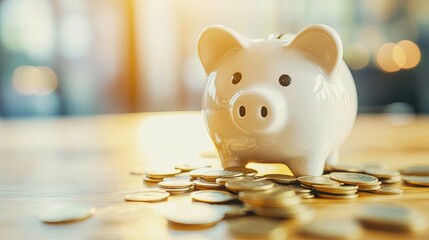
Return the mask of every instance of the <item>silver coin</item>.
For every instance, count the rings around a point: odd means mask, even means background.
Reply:
[[[234,191],[255,191],[266,190],[274,187],[274,183],[270,181],[266,180],[257,181],[251,180],[233,180],[235,181],[230,181],[225,184],[225,185],[229,190]]]
[[[128,201],[133,201],[150,202],[154,202],[163,200],[169,197],[171,195],[168,192],[159,190],[147,190],[140,192],[132,193],[125,195],[125,200]]]
[[[405,168],[400,170],[400,173],[404,175],[408,175],[425,176],[429,176],[429,165],[416,165],[412,166],[409,166]]]
[[[202,190],[200,191],[196,191],[191,193],[191,195],[192,199],[203,202],[210,203],[218,203],[227,202],[233,200],[237,198],[237,195],[233,194],[230,193],[226,191],[212,190]]]
[[[249,168],[243,167],[229,167],[224,169],[227,171],[238,172],[244,173],[242,174],[245,176],[254,176],[258,173],[257,170]]]
[[[213,170],[205,172],[201,175],[202,178],[207,179],[214,179],[222,177],[238,177],[243,175],[243,173],[242,172],[223,170]]]
[[[354,221],[346,220],[329,220],[323,219],[325,220],[321,220],[315,221],[305,225],[300,229],[300,233],[311,236],[316,238],[331,239],[361,239],[363,231],[359,224]]]
[[[415,185],[424,186],[429,186],[429,176],[402,176],[402,178],[406,183]]]
[[[400,175],[400,174],[397,170],[386,168],[367,168],[366,170],[365,168],[365,173],[372,175],[378,178],[385,178],[396,177]]]
[[[284,174],[267,174],[263,176],[266,177],[267,180],[270,180],[277,183],[286,184],[291,184],[296,182],[297,180],[297,178],[293,176]]]
[[[209,225],[214,224],[218,222],[223,219],[224,213],[215,209],[214,207],[209,204],[203,203],[193,202],[191,203],[174,203],[170,206],[171,210],[169,211],[165,211],[165,217],[170,221],[176,223],[188,225]]]
[[[336,181],[352,185],[372,185],[377,182],[378,182],[378,178],[370,175],[357,173],[336,172],[332,172],[331,174],[330,172],[330,178]]]
[[[44,210],[38,214],[40,220],[46,223],[60,223],[76,221],[82,220],[87,218],[94,214],[96,210],[94,207],[85,205],[71,204],[65,204],[61,205],[53,206],[49,208]]]
[[[313,185],[340,185],[339,183],[331,179],[327,176],[300,176],[302,177],[298,177],[297,179],[300,183],[310,187]]]

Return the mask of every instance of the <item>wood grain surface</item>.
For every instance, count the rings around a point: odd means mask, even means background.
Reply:
[[[116,226],[98,224],[97,213],[91,218],[83,221],[66,224],[44,224],[37,217],[37,213],[50,206],[62,203],[83,203],[93,205],[99,210],[113,204],[140,204],[138,203],[124,203],[120,190],[143,187],[142,176],[129,174],[130,169],[136,166],[144,166],[156,164],[173,164],[185,161],[208,161],[216,165],[220,164],[218,159],[212,155],[215,151],[205,130],[200,112],[168,112],[164,113],[151,113],[25,120],[0,120],[0,239],[7,239],[176,239],[235,239],[228,231],[228,222],[223,221],[214,226],[202,229],[184,229],[167,223],[163,218],[151,213],[141,222]],[[376,115],[360,115],[350,136],[343,146],[341,154],[341,163],[381,163],[396,169],[417,164],[429,165],[429,117],[400,117]],[[429,221],[429,187],[416,187],[400,183],[395,185],[405,190],[403,195],[381,195],[362,193],[356,201],[317,199],[304,200],[316,210],[316,219],[353,219],[361,206],[370,202],[395,203],[414,207],[423,212]],[[363,239],[428,239],[429,230],[415,234],[364,229]],[[249,164],[261,173],[289,173],[287,167],[277,164]],[[302,223],[286,220],[281,223],[288,231],[288,239],[305,239],[296,231]],[[171,197],[168,201],[191,201],[188,194]],[[166,202],[153,204],[141,203],[142,206],[162,206]]]

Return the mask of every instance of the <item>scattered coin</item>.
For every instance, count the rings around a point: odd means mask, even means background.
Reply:
[[[343,194],[331,194],[323,193],[319,192],[318,194],[317,192],[317,196],[324,198],[333,199],[344,199],[348,200],[355,199],[359,196],[356,194],[351,194],[347,195]]]
[[[258,173],[257,170],[249,168],[243,167],[229,167],[224,169],[227,171],[235,172],[239,172],[243,173],[244,176],[254,176]]]
[[[408,175],[425,176],[429,176],[429,165],[417,165],[413,166],[409,166],[405,168],[400,170],[400,173],[404,175]]]
[[[71,204],[65,204],[63,205],[59,205],[48,208],[38,214],[38,218],[42,221],[46,223],[62,223],[82,220],[89,217],[95,213],[95,208],[90,206],[85,205]]]
[[[251,205],[250,207],[251,209],[256,215],[261,216],[267,217],[282,218],[297,218],[304,217],[300,215],[302,215],[309,214],[314,215],[314,209],[310,207],[307,205],[302,204],[298,204],[290,207],[280,208],[263,207]]]
[[[424,186],[429,186],[429,176],[402,176],[402,178],[406,183],[415,185]]]
[[[400,176],[394,176],[396,177],[384,178],[379,178],[379,179],[382,183],[389,184],[397,183],[401,181],[402,179],[402,177]]]
[[[200,191],[196,191],[191,193],[191,197],[195,200],[208,203],[218,203],[227,202],[233,200],[237,198],[237,196],[226,191],[212,190],[202,190]]]
[[[372,175],[378,178],[388,178],[400,176],[400,174],[397,170],[386,168],[367,168],[365,171],[366,174]]]
[[[378,182],[372,185],[363,185],[359,186],[359,189],[357,190],[362,191],[372,191],[377,190],[381,188],[381,182]]]
[[[194,190],[193,185],[192,187],[182,188],[160,188],[163,190],[170,193],[171,194],[180,194],[188,192]]]
[[[152,178],[164,178],[166,177],[175,175],[181,172],[181,170],[175,168],[170,166],[148,166],[145,172],[147,177]]]
[[[357,173],[336,172],[332,172],[331,174],[330,172],[330,178],[336,181],[351,185],[356,185],[360,186],[365,185],[372,185],[378,182],[378,178],[375,177],[370,175]]]
[[[188,181],[186,180],[190,181],[191,179],[192,178],[188,175],[174,175],[176,176],[163,178],[163,181]]]
[[[171,195],[168,192],[160,190],[145,190],[145,191],[134,193],[132,193],[125,195],[125,200],[128,201],[133,201],[150,202],[154,202],[163,200],[169,197]]]
[[[225,212],[225,218],[232,218],[246,216],[249,212],[251,210],[245,207],[240,207],[242,208],[237,208],[231,209]]]
[[[358,186],[350,185],[335,186],[317,185],[313,185],[313,188],[318,191],[320,192],[334,194],[346,194],[344,195],[355,194],[358,190]]]
[[[225,185],[226,182],[236,180],[241,180],[245,179],[244,175],[239,177],[226,177],[216,178],[216,183],[221,185]],[[252,179],[251,177],[246,177],[247,180]]]
[[[192,186],[193,184],[191,181],[187,180],[165,180],[158,183],[158,186],[164,188],[188,188]]]
[[[266,177],[267,180],[270,180],[277,183],[284,184],[292,184],[296,182],[297,180],[297,178],[293,176],[284,174],[267,174],[263,176]]]
[[[196,169],[189,172],[190,177],[193,178],[198,178],[202,177],[202,175],[206,172],[213,170],[215,169],[212,168],[198,168],[200,169]]]
[[[402,194],[403,192],[403,190],[399,188],[383,186],[380,186],[382,187],[376,190],[370,191],[373,193],[382,194],[391,195],[398,194]]]
[[[376,228],[391,230],[398,230],[415,232],[420,231],[427,229],[428,225],[427,221],[424,216],[418,211],[414,209],[408,207],[390,204],[371,204],[363,207],[359,212],[357,218],[360,222],[366,226]]]
[[[237,235],[248,238],[262,238],[269,239],[269,236],[276,236],[276,239],[285,239],[287,235],[286,229],[281,227],[280,222],[260,217],[245,217],[228,221],[229,231]]]
[[[251,180],[233,180],[235,181],[230,181],[225,184],[225,185],[229,190],[237,192],[240,191],[255,191],[266,190],[274,187],[274,183],[270,181],[266,180],[257,181]]]
[[[169,221],[180,224],[193,225],[210,225],[214,224],[223,219],[224,213],[215,209],[214,207],[209,204],[196,202],[190,203],[176,203],[171,206],[171,211],[165,211],[165,216]]]
[[[215,182],[211,182],[203,179],[197,179],[192,181],[195,187],[199,188],[203,188],[218,189],[223,187],[223,186]]]
[[[209,167],[212,165],[204,163],[199,163],[189,162],[187,163],[181,163],[175,166],[175,168],[180,169],[182,171],[191,171],[196,169]]]
[[[294,191],[289,189],[278,187],[279,188],[274,188],[264,191],[241,191],[239,194],[239,199],[245,203],[257,206],[266,207],[284,207],[289,206],[296,205],[301,203],[301,198],[296,195]]]
[[[242,172],[223,170],[213,170],[205,172],[201,175],[202,178],[207,179],[214,179],[222,177],[238,177],[243,175],[243,173]]]
[[[153,183],[157,183],[163,181],[163,179],[161,178],[151,178],[145,175],[144,177],[143,175],[143,181]]]
[[[346,220],[318,220],[305,225],[299,230],[302,234],[310,236],[317,238],[330,239],[361,239],[363,232],[359,224],[354,221]]]
[[[332,180],[327,176],[300,176],[302,177],[298,177],[297,179],[300,183],[310,187],[313,185],[337,185],[335,186],[341,185],[337,182]]]

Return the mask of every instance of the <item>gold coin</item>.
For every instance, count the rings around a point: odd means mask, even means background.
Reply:
[[[400,174],[397,170],[386,168],[367,168],[365,171],[366,174],[372,175],[378,178],[387,178],[400,176]]]
[[[185,175],[176,175],[172,177],[168,177],[162,179],[165,181],[190,181],[191,179],[191,177],[187,174]]]
[[[245,207],[241,207],[243,208],[237,208],[231,209],[225,212],[225,218],[232,218],[246,216],[249,212],[251,210]]]
[[[205,179],[214,179],[222,177],[238,177],[243,175],[243,173],[242,172],[223,170],[210,170],[212,171],[208,171],[202,174],[201,177]]]
[[[249,168],[243,167],[229,167],[224,169],[227,171],[235,172],[239,172],[243,173],[244,176],[254,176],[258,173],[257,170]]]
[[[200,191],[196,191],[191,193],[191,196],[193,200],[209,203],[218,203],[227,202],[233,200],[237,198],[237,196],[226,191],[212,190],[202,190]]]
[[[223,219],[224,213],[215,209],[214,207],[209,204],[196,202],[190,203],[173,203],[169,206],[167,206],[169,210],[164,213],[165,216],[169,221],[180,224],[193,225],[209,225],[214,224],[218,222]]]
[[[310,187],[313,185],[335,185],[339,186],[340,185],[338,182],[334,181],[327,176],[300,176],[302,177],[298,177],[297,179],[300,183]]]
[[[383,183],[387,184],[391,184],[399,182],[403,179],[402,178],[401,176],[394,176],[396,177],[384,178],[379,178],[379,180]]]
[[[158,186],[164,188],[188,188],[192,186],[193,184],[191,181],[187,180],[165,180],[158,183]]]
[[[341,194],[334,194],[320,193],[321,192],[317,193],[317,196],[324,198],[333,199],[355,199],[359,196],[356,194],[351,194],[347,195]]]
[[[378,178],[370,175],[357,173],[336,172],[332,172],[331,174],[330,172],[330,178],[336,181],[341,182],[346,184],[362,186],[360,185],[372,185],[377,182],[378,182]]]
[[[181,172],[181,170],[175,168],[170,166],[148,166],[145,172],[147,177],[152,178],[162,178],[175,175]]]
[[[131,201],[150,202],[154,202],[163,200],[169,197],[171,195],[168,192],[160,190],[147,190],[140,192],[132,193],[125,195],[125,200],[127,201]]]
[[[397,205],[389,204],[371,204],[363,207],[358,213],[357,219],[366,226],[378,228],[385,228],[395,230],[412,231],[412,232],[425,230],[428,226],[427,221],[424,216],[421,212],[409,207]]]
[[[187,163],[181,163],[175,166],[175,168],[180,169],[182,171],[191,171],[197,169],[209,167],[212,165],[205,163],[199,163],[189,162]]]
[[[400,170],[400,173],[404,175],[408,175],[423,176],[429,176],[429,165],[417,165],[413,166],[409,166],[405,168]]]
[[[406,183],[415,185],[424,186],[429,186],[429,176],[402,176],[402,178]]]
[[[254,181],[256,180],[233,180],[235,181],[230,181],[225,184],[225,185],[229,190],[237,192],[238,191],[254,191],[267,190],[274,187],[274,183],[270,181],[266,180]]]
[[[267,179],[277,183],[286,184],[291,184],[296,182],[297,180],[297,178],[293,176],[284,174],[267,174],[263,176],[267,178]]]
[[[192,180],[195,187],[200,188],[208,188],[215,189],[222,188],[222,185],[218,184],[215,182],[205,181],[207,180],[201,179]]]
[[[192,185],[191,187],[183,188],[160,188],[160,190],[166,191],[170,193],[171,194],[180,194],[188,192],[193,190],[194,189]]]
[[[402,194],[403,192],[403,190],[398,188],[393,187],[381,186],[382,187],[376,190],[370,191],[373,193],[382,194],[391,195],[398,194]]]
[[[362,191],[372,191],[377,190],[381,188],[381,182],[376,183],[378,184],[368,185],[363,185],[359,186],[359,189],[357,190]]]
[[[201,168],[190,171],[189,174],[191,178],[198,178],[202,177],[203,174],[208,171],[214,170],[215,169],[210,167],[208,168]]]
[[[140,203],[130,202],[124,202],[105,207],[100,209],[95,216],[95,217],[99,219],[103,222],[117,224],[126,223],[148,218],[152,218],[155,213],[155,211],[149,207],[148,208],[148,203],[144,203],[138,202]]]
[[[95,213],[96,209],[93,207],[85,205],[71,204],[60,204],[62,205],[53,206],[43,211],[38,214],[38,218],[43,222],[48,223],[61,223],[77,221],[85,219],[91,216]]]
[[[285,239],[287,235],[286,229],[280,227],[280,222],[272,220],[266,218],[256,217],[245,217],[241,218],[228,221],[229,231],[235,234],[244,237],[255,238],[270,238],[268,237],[276,235],[277,239]],[[276,230],[281,229],[282,231]]]
[[[157,183],[163,181],[163,178],[152,178],[145,175],[144,177],[143,175],[143,181],[146,182],[153,183]]]
[[[239,199],[244,202],[250,204],[259,206],[276,207],[281,207],[295,205],[301,203],[301,198],[295,194],[293,190],[285,188],[280,187],[276,187],[265,191],[241,191],[239,194]]]
[[[335,186],[317,185],[313,185],[313,188],[318,191],[321,192],[333,194],[355,194],[358,190],[358,186]]]
[[[324,239],[361,239],[363,231],[359,224],[354,221],[348,220],[329,220],[323,219],[325,220],[321,220],[315,221],[303,226],[300,230],[300,233],[317,238]]]

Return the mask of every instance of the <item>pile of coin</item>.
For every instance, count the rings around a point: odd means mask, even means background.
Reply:
[[[307,205],[302,203],[302,198],[298,195],[295,192],[292,188],[279,186],[263,191],[243,191],[239,192],[239,199],[251,210],[257,215],[266,217],[283,218],[292,218],[297,219],[306,220],[310,219],[314,217],[314,210]]]
[[[417,165],[415,166],[410,166],[400,170],[401,174],[403,175],[402,177],[405,183],[415,186],[425,186],[425,187],[429,186],[429,166],[423,165]]]
[[[378,178],[371,175],[358,173],[338,172],[333,172],[329,174],[330,178],[338,182],[349,185],[353,185],[358,186],[358,190],[361,191],[373,191],[381,188],[381,183],[378,179]]]
[[[374,204],[363,206],[358,215],[357,218],[364,226],[372,228],[391,230],[400,231],[404,231],[415,232],[424,230],[428,227],[428,223],[424,216],[418,211],[412,208],[404,206],[389,204],[383,203],[385,204]]]

